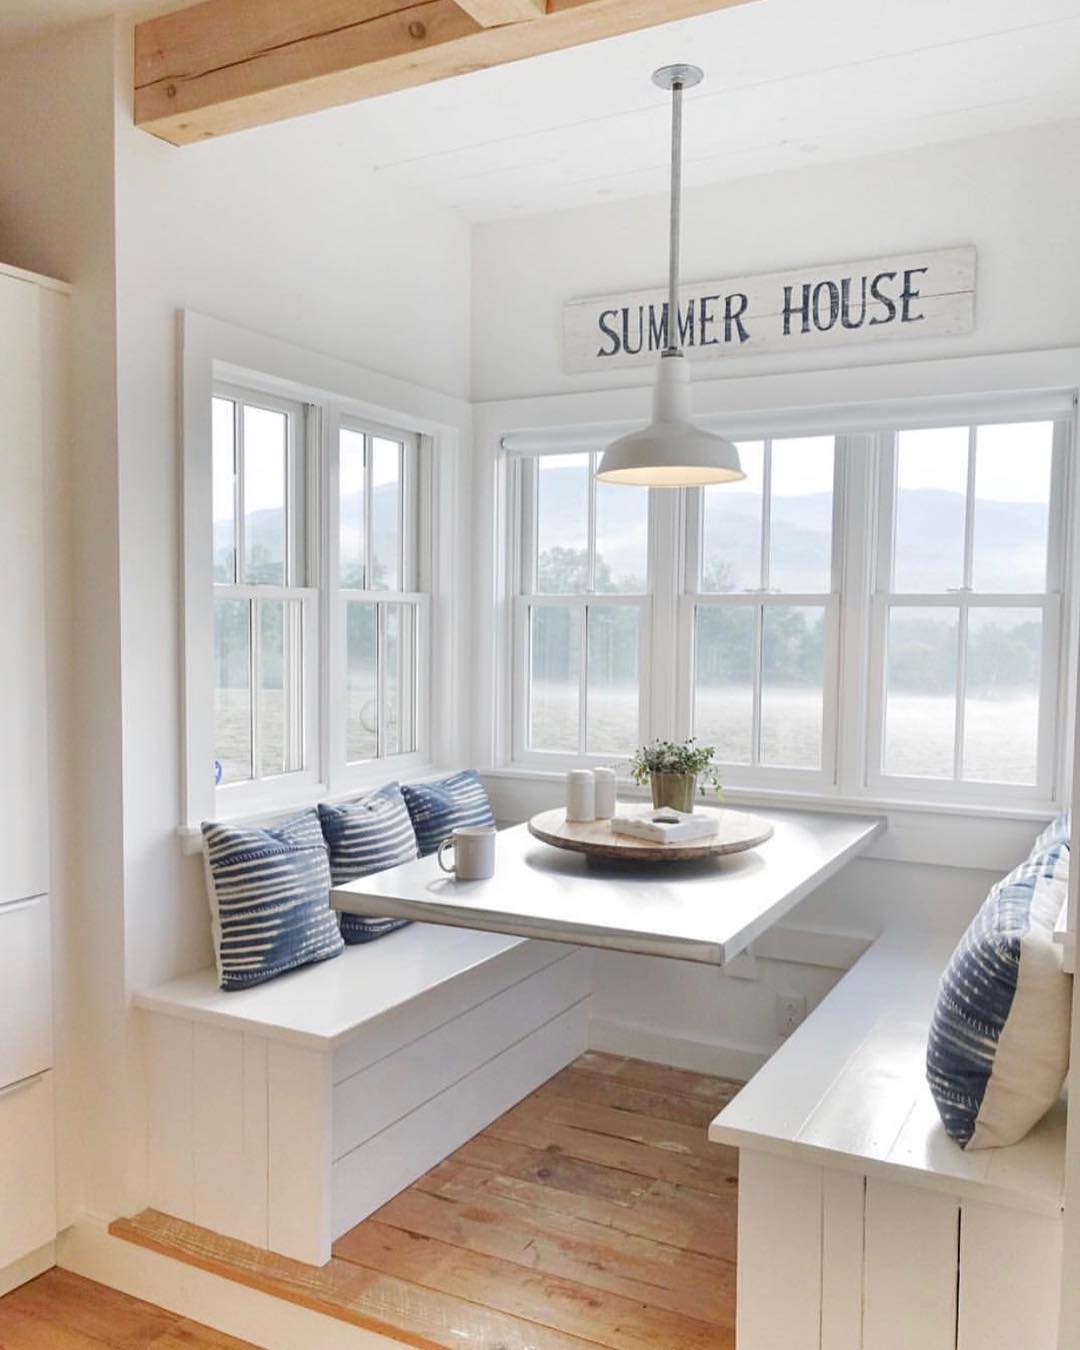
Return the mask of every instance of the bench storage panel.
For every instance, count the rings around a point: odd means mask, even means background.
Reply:
[[[488,934],[416,926],[258,989],[225,996],[212,987],[212,971],[138,996],[145,1020],[148,1145],[147,1204],[225,1235],[317,1265],[328,1260],[332,1242],[585,1050],[592,955],[572,947]],[[355,986],[355,1024],[348,1025],[349,985]],[[373,1003],[373,972],[378,969],[382,1004]]]
[[[1065,1108],[1062,1102],[1023,1141],[1009,1148],[964,1153],[946,1136],[924,1079],[925,1043],[938,982],[954,942],[947,934],[888,934],[877,942],[710,1127],[710,1139],[740,1147],[737,1343],[740,1350],[1020,1350],[1056,1350],[1063,1204]]]

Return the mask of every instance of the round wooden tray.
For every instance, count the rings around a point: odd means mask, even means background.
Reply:
[[[610,820],[603,820],[585,823],[568,822],[561,808],[540,813],[529,820],[528,827],[533,836],[558,848],[603,858],[646,862],[691,860],[737,853],[759,846],[773,835],[773,826],[760,816],[734,810],[698,806],[694,813],[714,815],[719,821],[718,832],[710,838],[683,843],[661,844],[612,832]]]

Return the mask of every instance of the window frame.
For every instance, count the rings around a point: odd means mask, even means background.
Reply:
[[[941,592],[899,592],[892,590],[897,502],[896,469],[899,427],[875,436],[876,523],[869,615],[870,660],[868,669],[865,785],[869,793],[901,799],[955,801],[973,805],[1051,803],[1060,792],[1065,757],[1058,753],[1058,727],[1067,724],[1063,706],[1066,693],[1066,617],[1069,600],[1069,553],[1067,533],[1072,475],[1072,429],[1067,420],[1019,411],[1005,419],[1000,413],[941,422],[940,427],[967,427],[969,460],[965,496],[964,581],[958,589]],[[984,783],[959,777],[964,743],[967,623],[972,609],[1039,609],[1042,618],[1035,784]],[[973,554],[975,485],[975,441],[978,427],[1050,420],[1053,424],[1047,538],[1046,591],[1033,593],[976,591],[968,586]],[[945,608],[957,610],[959,627],[952,779],[886,774],[884,764],[887,699],[887,652],[890,614],[900,608]]]
[[[829,658],[835,662],[834,692],[826,698],[824,751],[832,770],[769,770],[748,774],[737,766],[721,766],[732,800],[931,810],[962,814],[1039,819],[1061,808],[1075,757],[1063,737],[1072,725],[1077,678],[1068,657],[1080,624],[1080,552],[1068,537],[1069,522],[1080,520],[1080,476],[1077,472],[1077,351],[919,363],[895,372],[870,372],[862,402],[843,402],[851,373],[844,370],[771,379],[768,388],[751,377],[700,384],[697,393],[705,424],[737,441],[830,435],[836,438],[838,469],[833,534],[836,629],[829,639]],[[886,778],[871,772],[880,731],[872,698],[881,664],[874,647],[881,443],[900,429],[1013,423],[1026,420],[1055,422],[1055,470],[1051,513],[1060,579],[1055,622],[1045,625],[1040,699],[1042,772],[1037,786],[950,784],[942,780]],[[599,448],[626,430],[626,424],[607,419],[625,406],[625,392],[491,403],[480,414],[480,429],[494,447],[493,484],[502,484],[496,533],[511,562],[485,573],[512,605],[506,622],[493,618],[505,646],[488,673],[496,712],[490,736],[494,773],[512,776],[590,764],[592,757],[523,755],[520,750],[523,632],[516,613],[519,603],[520,464],[535,456]],[[650,579],[653,648],[675,645],[682,654],[677,671],[642,665],[651,681],[650,716],[643,721],[641,737],[690,735],[692,688],[692,597],[678,579],[685,577],[686,493],[653,492],[650,507]],[[668,616],[661,599],[677,587],[678,613]],[[1009,596],[1005,608],[1024,598]]]
[[[217,379],[212,383],[211,398],[233,403],[234,469],[233,475],[234,581],[216,581],[211,570],[213,603],[232,601],[249,604],[248,668],[250,677],[251,778],[214,785],[214,801],[227,815],[246,810],[258,811],[279,798],[311,790],[319,783],[320,703],[319,654],[321,643],[320,589],[314,551],[310,486],[313,471],[311,422],[316,412],[312,405],[260,388]],[[249,407],[282,413],[287,417],[287,433],[284,505],[284,584],[244,581],[245,543],[244,482],[244,409]],[[290,657],[290,674],[299,680],[301,768],[278,774],[262,773],[259,698],[261,678],[260,604],[281,601],[301,603],[302,636],[300,650]]]
[[[329,791],[335,795],[356,791],[385,780],[390,766],[393,774],[406,775],[424,769],[431,761],[430,729],[431,657],[431,549],[424,546],[432,513],[431,455],[424,453],[423,437],[415,432],[406,432],[362,414],[348,404],[333,400],[328,406],[324,480],[327,505],[322,533],[326,582],[323,608],[325,628],[329,636],[323,667],[324,700],[327,711],[326,759]],[[347,661],[346,616],[348,603],[364,603],[377,605],[378,680],[380,696],[379,741],[384,736],[384,607],[393,604],[410,604],[416,613],[413,695],[415,750],[350,762],[347,751],[346,687],[343,662]],[[398,590],[373,587],[348,587],[341,585],[339,496],[340,474],[340,432],[345,429],[364,435],[366,444],[377,437],[402,443],[402,489],[399,518],[401,581],[413,584]],[[365,555],[372,557],[371,502],[372,463],[365,460]],[[365,582],[370,574],[370,563],[365,566]]]
[[[834,450],[829,590],[818,593],[782,592],[766,585],[741,591],[711,593],[701,590],[704,526],[704,489],[685,490],[682,575],[678,604],[678,671],[677,736],[694,736],[694,707],[696,700],[696,611],[700,608],[750,607],[754,608],[751,764],[717,761],[725,782],[735,786],[756,786],[766,780],[771,787],[821,792],[834,791],[837,785],[837,760],[841,619],[845,566],[842,497],[849,455],[848,437],[833,434]],[[821,607],[824,611],[824,651],[822,685],[822,760],[818,769],[759,764],[760,751],[763,641],[762,636],[765,609],[802,606]],[[771,535],[771,476],[766,468],[763,483],[761,542],[761,581],[768,582]],[[769,448],[777,440],[802,439],[787,432],[753,438]],[[771,447],[766,454],[766,465],[771,457]]]
[[[538,457],[523,457],[516,462],[513,477],[514,508],[513,555],[511,733],[513,762],[548,771],[629,763],[631,755],[587,751],[588,643],[588,609],[625,606],[638,611],[638,739],[648,739],[652,693],[649,656],[652,628],[655,538],[655,493],[649,492],[647,532],[647,574],[645,591],[639,593],[586,591],[562,593],[536,591],[538,511]],[[579,613],[581,653],[578,686],[578,752],[546,750],[530,747],[530,722],[531,612],[540,607],[567,607]],[[599,457],[598,451],[581,451],[589,454],[587,497],[587,583],[595,582],[596,538],[596,467]],[[565,454],[579,453],[574,446],[568,446]]]

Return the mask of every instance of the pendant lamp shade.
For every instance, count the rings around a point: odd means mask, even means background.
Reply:
[[[654,72],[653,82],[672,93],[671,189],[667,343],[661,356],[654,399],[653,419],[645,428],[622,437],[605,449],[595,476],[604,482],[651,487],[692,487],[735,481],[745,478],[735,444],[692,424],[688,364],[681,349],[678,310],[679,254],[680,243],[682,91],[703,79],[700,68],[677,64]]]
[[[654,487],[689,487],[736,481],[745,477],[735,445],[723,438],[695,426],[690,419],[690,390],[688,362],[680,351],[666,353],[661,357],[655,394],[653,420],[645,427],[619,438],[605,449],[595,476],[605,482]]]

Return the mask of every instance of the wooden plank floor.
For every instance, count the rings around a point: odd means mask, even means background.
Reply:
[[[305,1266],[151,1211],[113,1225],[114,1234],[415,1346],[477,1350],[729,1350],[734,1344],[737,1154],[706,1140],[706,1125],[738,1089],[734,1082],[590,1051],[335,1243],[333,1259],[323,1268]]]
[[[53,1269],[0,1299],[0,1350],[148,1350],[256,1350],[249,1344],[60,1269]]]

